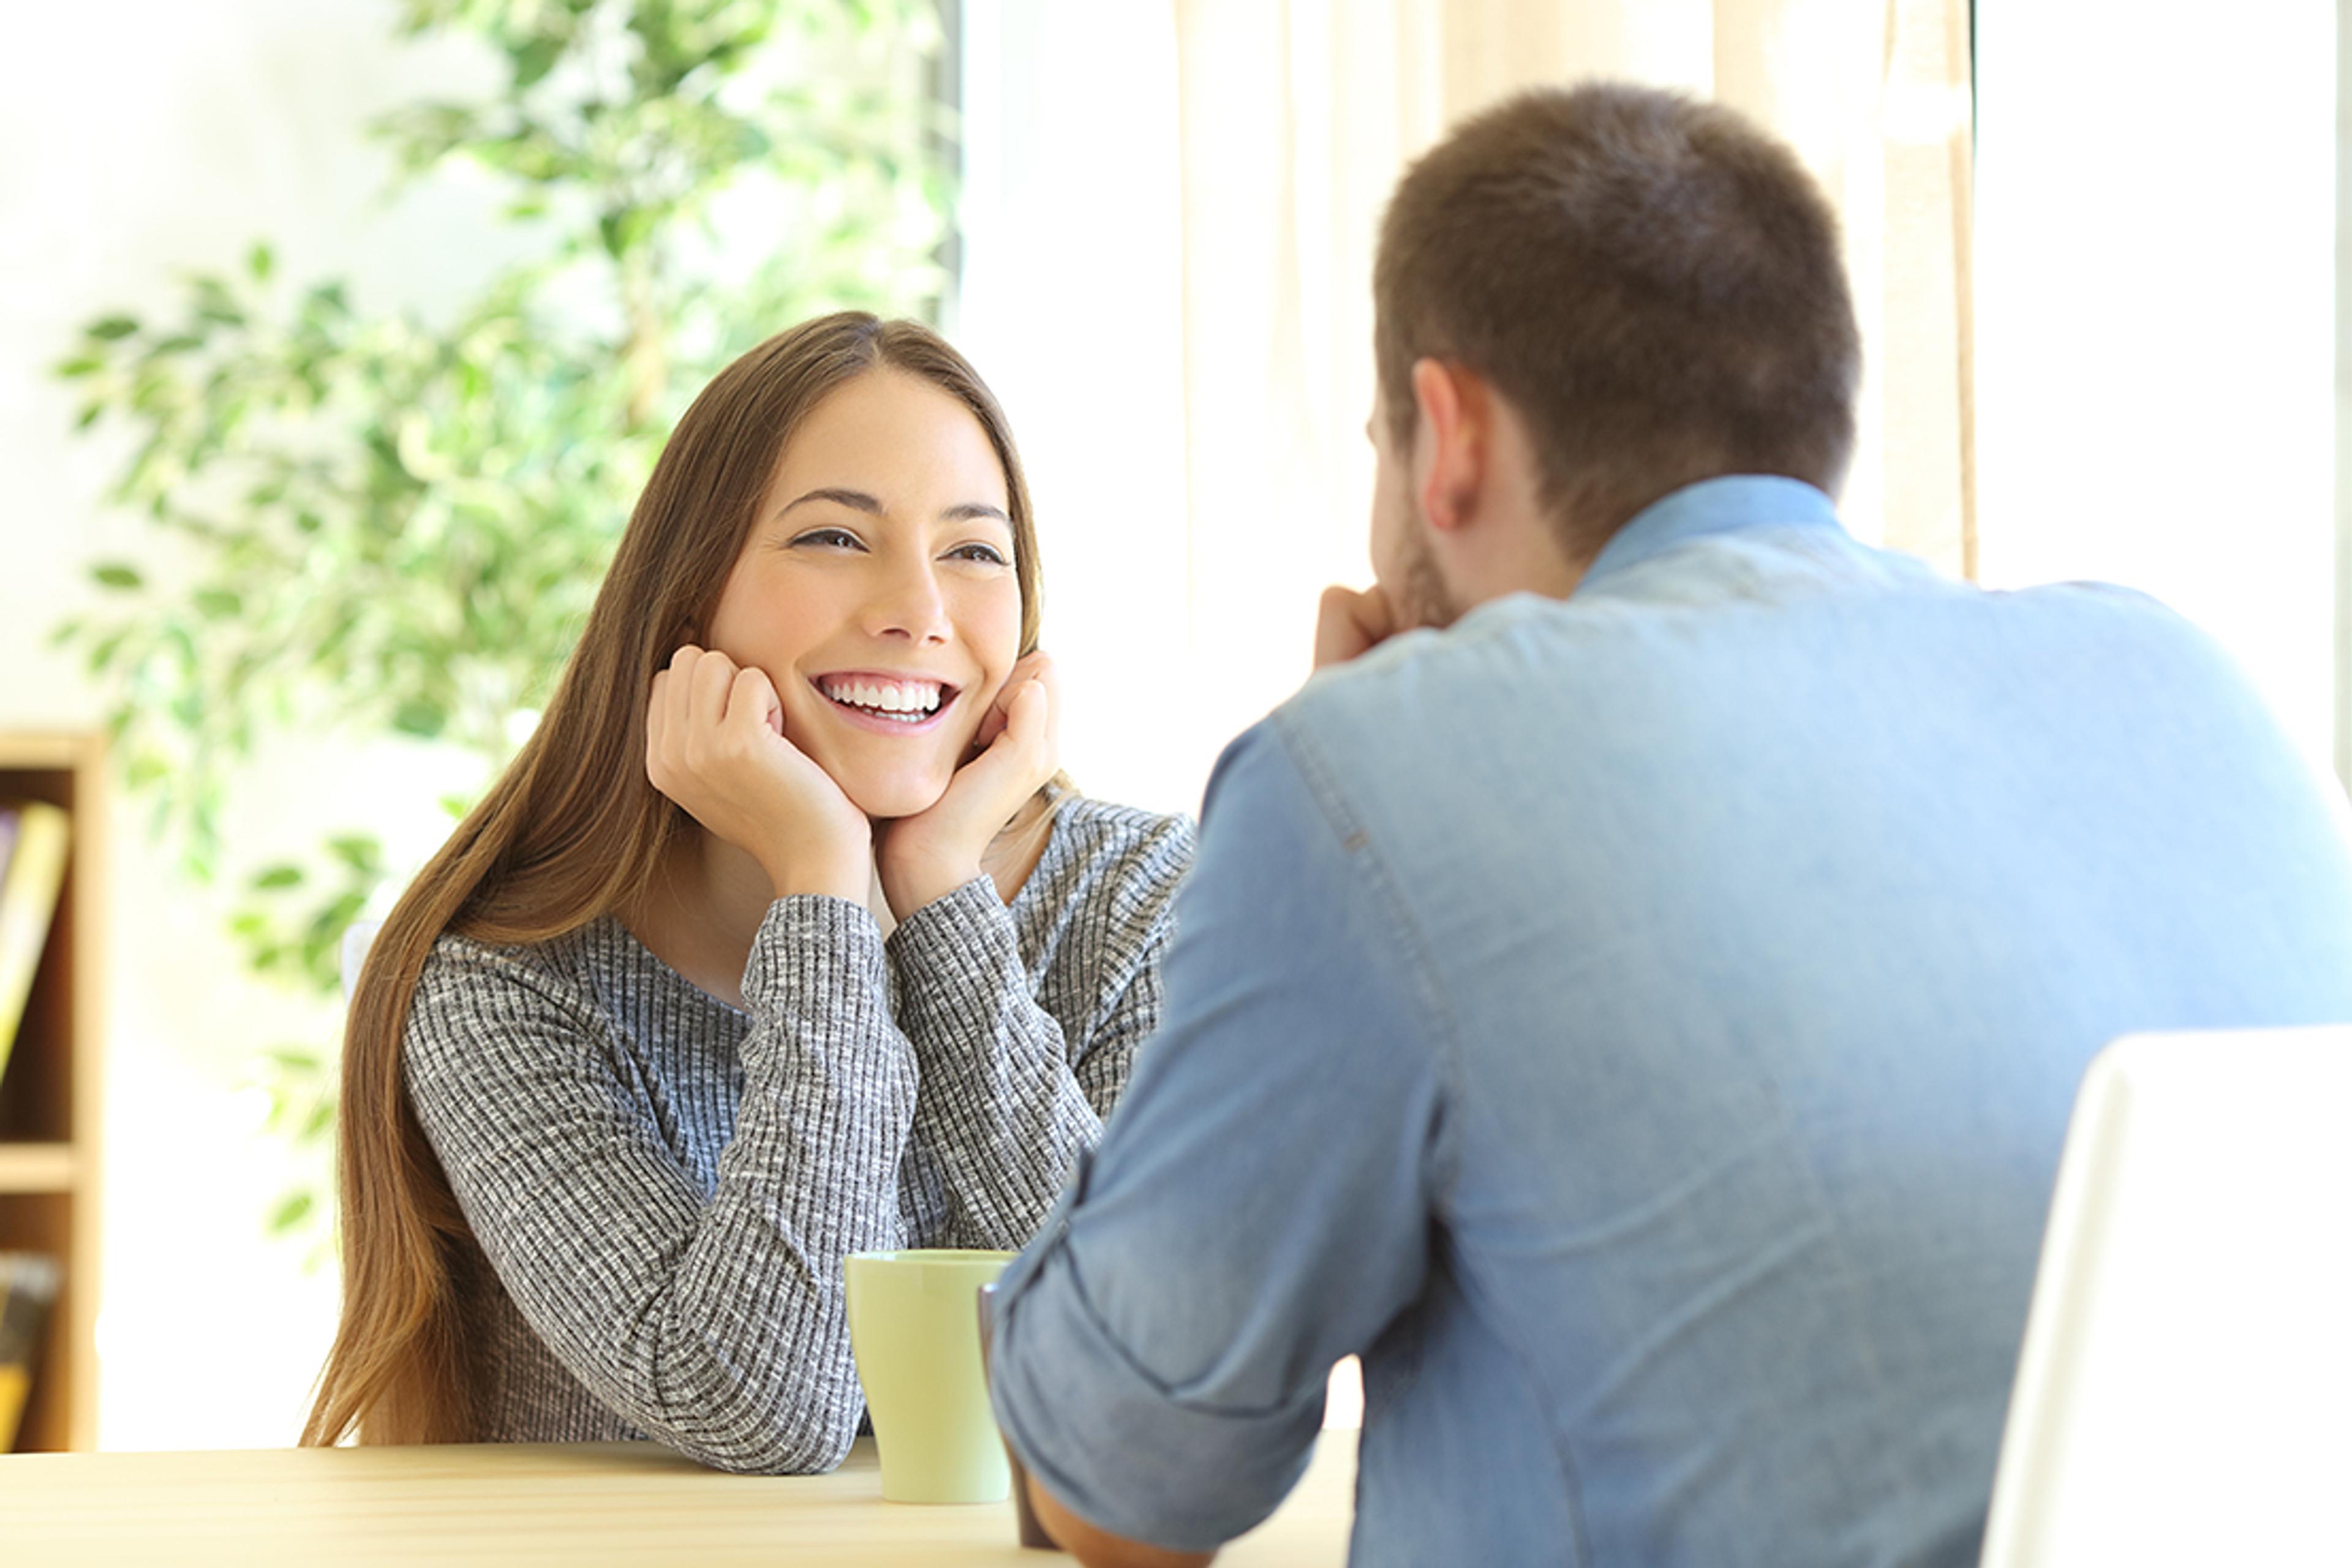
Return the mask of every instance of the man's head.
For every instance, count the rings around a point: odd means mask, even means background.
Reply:
[[[1410,619],[1443,623],[1460,608],[1516,587],[1564,593],[1613,532],[1647,504],[1689,483],[1727,473],[1783,474],[1835,493],[1852,454],[1860,345],[1832,211],[1791,152],[1731,111],[1668,92],[1613,84],[1525,93],[1466,122],[1410,168],[1391,199],[1381,229],[1375,274],[1378,399],[1371,430],[1381,458],[1372,549],[1382,582]],[[1541,539],[1486,538],[1465,554],[1465,521],[1528,510],[1544,523]]]

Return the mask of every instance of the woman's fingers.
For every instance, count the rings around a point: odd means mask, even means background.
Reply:
[[[741,733],[762,741],[782,735],[781,700],[766,672],[755,667],[740,668],[731,680],[726,701],[725,724]]]
[[[992,742],[961,770],[949,790],[951,796],[961,787],[966,801],[985,822],[986,837],[991,837],[1027,798],[1053,774],[1057,767],[1052,692],[1042,681],[1026,681],[1010,699],[998,734]]]
[[[1042,650],[1035,656],[1040,661],[1034,683],[1045,693],[1045,739],[1055,766],[1058,767],[1058,732],[1063,709],[1063,697],[1059,684],[1058,667]]]
[[[1052,722],[1052,702],[1048,690],[1042,683],[1034,680],[1025,684],[1014,694],[1007,709],[1003,731],[1015,748],[1022,750],[1044,750]]]
[[[669,728],[669,686],[672,680],[671,671],[666,668],[654,675],[647,714],[647,754],[649,765],[662,755]]]
[[[667,667],[655,675],[648,699],[647,771],[656,787],[677,798],[677,786],[714,762],[714,742],[736,737],[736,727],[747,731],[763,727],[781,733],[774,717],[782,706],[764,671],[740,667],[722,653],[688,645],[677,649]]]
[[[697,731],[708,732],[718,729],[725,719],[730,697],[740,668],[725,655],[715,651],[702,651],[693,663],[690,676],[689,716]]]
[[[1058,706],[1058,675],[1049,655],[1040,648],[1019,659],[989,707],[975,735],[974,746],[983,750],[992,745],[1005,728],[1012,703],[1024,691],[1042,684]]]
[[[870,825],[837,784],[783,734],[782,697],[764,669],[737,664],[722,652],[682,647],[649,684],[647,771],[652,784],[715,836],[750,853],[767,872],[778,897],[799,892],[862,899],[872,873]]]

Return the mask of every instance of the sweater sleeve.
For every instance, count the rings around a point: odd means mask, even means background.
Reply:
[[[803,1474],[837,1466],[854,1439],[862,1407],[843,1307],[843,1259],[849,1252],[902,1246],[898,1176],[918,1092],[913,1054],[888,1017],[881,934],[863,907],[813,895],[778,900],[760,929],[742,984],[753,1025],[740,1048],[742,1084],[735,1125],[708,1200],[666,1146],[650,1101],[594,1006],[519,960],[479,948],[437,956],[421,982],[404,1046],[409,1094],[478,1239],[524,1319],[583,1386],[634,1425],[690,1458],[728,1470]]]
[[[1070,1029],[1041,1001],[1011,915],[984,875],[912,913],[892,935],[888,948],[900,979],[898,1016],[920,1063],[920,1088],[911,1136],[944,1173],[950,1206],[948,1238],[954,1245],[1016,1249],[1025,1245],[1052,1209],[1081,1152],[1093,1146],[1131,1073],[1138,1049],[1159,1023],[1160,957],[1171,933],[1172,894],[1192,858],[1193,833],[1182,819],[1165,819],[1150,837],[1079,864],[1057,911],[1059,979],[1078,993],[1061,1012]]]

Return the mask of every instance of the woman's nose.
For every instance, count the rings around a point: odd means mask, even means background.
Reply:
[[[902,637],[919,645],[949,641],[950,623],[945,597],[937,573],[929,560],[901,563],[884,572],[864,610],[865,630],[873,637]]]

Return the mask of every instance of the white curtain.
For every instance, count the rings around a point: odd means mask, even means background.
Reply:
[[[1399,169],[1455,121],[1523,87],[1607,75],[1683,88],[1735,105],[1791,142],[1828,189],[1843,217],[1868,358],[1861,450],[1845,500],[1852,526],[1959,573],[1972,570],[1968,327],[1969,80],[1964,0],[1175,0],[1182,189],[1183,328],[1192,620],[1196,655],[1220,679],[1273,700],[1282,687],[1233,626],[1297,618],[1315,584],[1335,574],[1360,576],[1369,462],[1361,434],[1371,388],[1370,274],[1376,220]]]
[[[1315,595],[1328,581],[1366,581],[1372,246],[1381,205],[1404,164],[1465,115],[1526,86],[1606,75],[1681,88],[1732,103],[1790,141],[1842,213],[1867,355],[1861,447],[1844,500],[1850,526],[1962,574],[1974,571],[1968,298],[1969,88],[1966,0],[967,0],[970,199],[961,339],[1004,395],[1030,457],[1048,552],[1047,631],[1073,692],[1068,757],[1084,785],[1153,804],[1191,808],[1218,743],[1292,691],[1306,673]]]

